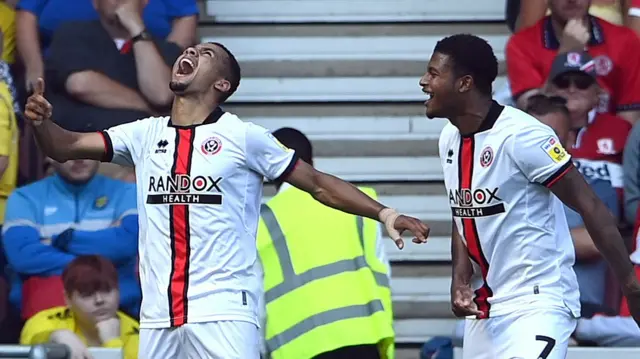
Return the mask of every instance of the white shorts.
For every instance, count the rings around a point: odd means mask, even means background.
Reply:
[[[189,323],[176,328],[140,329],[139,359],[157,359],[161,358],[190,359],[260,359],[260,340],[258,327],[252,323],[240,321],[217,321],[202,323]]]
[[[463,352],[463,359],[565,359],[568,347],[569,340],[577,325],[577,320],[566,307],[550,307],[548,308],[531,308],[504,315],[481,320],[469,319],[465,321]]]

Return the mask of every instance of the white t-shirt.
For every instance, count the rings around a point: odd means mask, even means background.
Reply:
[[[241,121],[237,116],[216,109],[202,125],[179,127],[171,124],[169,117],[152,117],[114,127],[104,132],[107,161],[123,165],[135,166],[140,228],[139,236],[140,272],[143,297],[141,311],[141,328],[165,328],[189,323],[228,320],[247,321],[258,325],[258,299],[262,292],[262,283],[257,271],[256,237],[264,176],[272,180],[290,173],[297,161],[294,152],[281,145],[265,128]]]
[[[479,131],[471,136],[461,136],[457,128],[450,123],[445,126],[440,136],[439,149],[453,219],[466,246],[474,268],[472,286],[476,294],[475,301],[480,309],[492,316],[503,315],[526,307],[556,305],[565,306],[577,317],[580,312],[578,284],[573,269],[575,253],[562,204],[548,188],[571,168],[570,155],[564,150],[552,129],[520,110],[494,102]]]

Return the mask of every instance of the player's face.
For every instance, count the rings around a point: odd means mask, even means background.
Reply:
[[[549,6],[554,17],[556,17],[562,21],[565,22],[571,19],[580,19],[587,15],[591,2],[591,0],[548,0]]]
[[[53,162],[53,167],[57,173],[71,183],[76,183],[80,184],[85,183],[91,179],[97,171],[99,166],[99,162],[91,160],[71,160],[64,163]]]
[[[76,291],[71,294],[66,294],[67,305],[71,308],[73,312],[85,321],[93,323],[109,318],[114,317],[119,307],[119,291],[116,289],[112,289],[108,291],[99,291],[86,295],[81,294],[80,292]]]
[[[226,54],[216,45],[206,43],[187,48],[174,64],[172,72],[172,80],[170,84],[171,90],[177,95],[198,94],[216,90],[221,92],[228,91],[230,87],[229,83],[223,76],[222,69]]]
[[[456,95],[455,87],[456,78],[448,56],[435,52],[432,56],[428,64],[427,71],[421,79],[420,84],[422,90],[428,97],[424,104],[426,108],[426,116],[431,119],[437,117],[449,117],[455,101]]]

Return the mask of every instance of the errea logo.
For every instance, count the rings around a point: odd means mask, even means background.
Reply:
[[[168,145],[168,141],[164,139],[162,140],[160,140],[157,144],[157,148],[155,151],[156,154],[161,153],[166,153],[166,148]]]

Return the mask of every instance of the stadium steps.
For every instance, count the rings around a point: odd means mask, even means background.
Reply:
[[[306,133],[314,144],[316,167],[359,185],[372,186],[377,190],[381,201],[403,212],[421,219],[431,226],[431,235],[428,243],[419,246],[409,242],[403,250],[398,250],[392,241],[385,241],[386,251],[392,263],[392,290],[399,359],[417,358],[419,346],[432,336],[452,334],[456,321],[452,317],[449,303],[451,222],[438,153],[437,140],[445,120],[427,120],[424,116],[423,96],[418,85],[434,46],[439,39],[452,33],[473,33],[486,38],[493,47],[501,64],[500,77],[493,86],[497,90],[504,85],[504,49],[508,36],[507,26],[496,22],[503,19],[504,3],[487,0],[383,0],[373,2],[366,0],[210,0],[207,7],[202,3],[199,33],[203,41],[219,41],[235,53],[243,68],[243,78],[239,90],[223,108],[243,118],[272,130],[282,127],[294,127]],[[266,184],[264,201],[275,194],[274,186]]]

